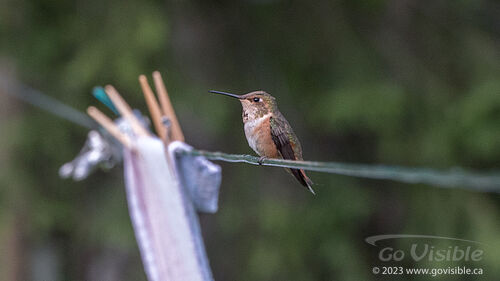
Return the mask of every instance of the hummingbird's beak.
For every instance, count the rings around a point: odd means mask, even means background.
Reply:
[[[208,92],[212,93],[224,95],[239,99],[241,99],[243,98],[239,95],[234,94],[225,92],[211,90]]]

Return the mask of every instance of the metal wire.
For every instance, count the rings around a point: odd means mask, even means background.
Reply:
[[[61,102],[60,101],[26,85],[10,83],[8,79],[0,76],[0,80],[5,88],[4,93],[28,103],[34,106],[47,111],[61,118],[81,126],[88,128],[97,128],[96,123],[85,114]]]
[[[220,152],[212,152],[201,150],[192,150],[190,151],[182,151],[178,153],[189,155],[203,156],[210,160],[217,160],[229,162],[241,162],[255,165],[259,165],[290,168],[296,168],[313,171],[350,176],[375,179],[383,179],[409,183],[419,183],[448,188],[460,187],[465,189],[486,192],[493,192],[500,193],[500,173],[481,173],[469,171],[459,168],[455,168],[447,170],[439,170],[427,168],[421,168],[381,165],[351,164],[335,162],[325,162],[297,161],[278,159],[265,159],[261,161],[259,157],[248,155],[229,154]]]

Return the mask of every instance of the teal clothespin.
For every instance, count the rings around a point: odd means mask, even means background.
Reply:
[[[98,86],[93,88],[93,96],[105,105],[117,115],[119,115],[119,114],[113,103],[106,93],[104,89],[102,87]]]

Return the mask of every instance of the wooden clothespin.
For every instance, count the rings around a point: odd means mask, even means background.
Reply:
[[[149,136],[150,134],[136,117],[133,113],[131,108],[119,94],[113,86],[107,85],[105,88],[106,92],[113,103],[120,113],[129,123],[132,128],[133,132],[138,136]]]
[[[108,117],[98,109],[93,106],[88,107],[87,112],[89,115],[115,138],[125,147],[129,149],[132,149],[132,144],[128,136],[121,132],[117,125]]]
[[[167,145],[172,141],[180,141],[184,142],[184,136],[181,129],[174,110],[168,95],[165,85],[159,72],[153,72],[153,77],[158,97],[159,103],[158,103],[145,75],[140,75],[139,79],[143,93],[151,115],[155,129],[160,137]],[[164,118],[168,119],[170,123],[168,127],[163,123]]]
[[[158,97],[158,101],[153,91],[151,88],[145,75],[140,75],[139,80],[155,129],[158,135],[167,146],[172,141],[184,141],[184,137],[167,92],[165,85],[159,72],[155,70],[153,77]],[[107,85],[104,90],[122,117],[127,120],[136,136],[150,136],[150,134],[133,113],[131,108],[112,85]],[[121,132],[111,119],[110,119],[95,107],[89,107],[87,112],[93,118],[114,136],[118,140],[125,146],[131,148],[131,142],[130,138]],[[169,121],[170,126],[165,126],[164,121],[165,119]]]
[[[109,85],[105,87],[106,93],[111,100],[113,104],[121,115],[127,120],[131,127],[133,132],[137,136],[149,136],[150,134],[144,127],[134,114],[130,107],[116,90],[113,86]],[[114,122],[98,109],[92,106],[87,109],[88,114],[106,130],[121,143],[126,147],[130,149],[132,148],[132,142],[128,136],[122,132]]]

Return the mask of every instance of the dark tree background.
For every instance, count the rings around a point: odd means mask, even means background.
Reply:
[[[242,93],[263,88],[277,97],[281,110],[300,136],[306,160],[373,163],[440,168],[459,166],[487,171],[500,168],[500,2],[492,0],[434,1],[401,0],[273,1],[124,1],[0,0],[0,73],[38,89],[82,111],[98,102],[89,94],[95,85],[114,84],[131,105],[147,112],[137,79],[139,74],[162,71],[188,143],[198,148],[235,153],[251,153],[242,129],[240,104],[232,100],[206,93],[210,89]],[[379,264],[376,251],[363,240],[369,235],[395,233],[426,234],[476,240],[486,243],[484,260],[473,265],[484,268],[484,280],[492,280],[500,274],[500,201],[498,195],[315,173],[309,174],[316,183],[317,197],[310,194],[281,169],[222,163],[223,177],[219,213],[201,216],[201,224],[215,280],[373,280],[372,266]],[[0,274],[3,280],[146,280],[128,215],[120,166],[109,172],[98,172],[80,183],[58,178],[57,168],[77,154],[85,139],[87,130],[0,94]],[[385,276],[392,280],[435,280],[428,276]],[[439,280],[476,280],[478,276],[441,276]],[[419,266],[447,267],[428,262],[420,262]],[[441,247],[454,246],[441,240]]]

